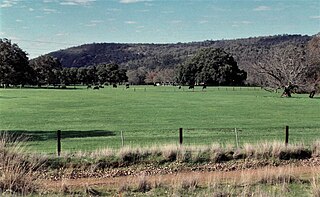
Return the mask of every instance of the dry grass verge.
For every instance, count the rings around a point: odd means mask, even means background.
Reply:
[[[7,195],[28,195],[34,193],[40,192],[38,181],[38,176],[33,175],[36,171],[37,175],[43,171],[52,173],[54,178],[57,174],[62,178],[67,170],[75,178],[84,171],[89,169],[93,172],[103,173],[105,169],[127,168],[132,165],[140,166],[141,170],[146,165],[160,166],[163,165],[167,168],[172,164],[181,164],[191,166],[201,164],[217,164],[232,160],[268,159],[275,160],[306,159],[320,156],[320,142],[316,141],[311,147],[306,146],[302,144],[295,144],[286,146],[282,143],[276,142],[268,142],[256,144],[244,144],[243,147],[237,148],[229,146],[225,147],[215,144],[208,146],[189,146],[169,145],[158,147],[140,148],[124,147],[119,150],[106,149],[102,149],[92,152],[64,153],[63,157],[49,156],[36,156],[29,154],[25,154],[25,149],[22,145],[24,141],[18,137],[2,133],[0,136],[0,193]],[[166,187],[173,189],[171,194],[186,195],[189,193],[201,191],[205,188],[209,190],[213,188],[217,191],[216,195],[232,194],[234,193],[239,194],[239,183],[232,183],[228,191],[220,187],[225,183],[210,181],[205,186],[201,185],[197,178],[193,177],[182,179],[170,186],[165,185],[160,181],[153,182],[148,180],[148,177],[143,176],[135,183],[135,187],[131,187],[131,183],[124,183],[119,188],[118,192],[132,192],[145,193]],[[243,195],[251,195],[253,190],[257,192],[257,188],[252,189],[252,185],[266,184],[271,185],[278,184],[285,190],[288,184],[297,183],[297,184],[304,183],[289,172],[279,172],[272,174],[267,170],[263,173],[257,174],[246,174],[241,181]],[[312,193],[315,197],[320,195],[319,179],[315,178],[312,183]],[[59,192],[66,195],[74,193],[67,184],[62,184]],[[83,192],[90,195],[98,192],[88,186]]]
[[[304,159],[308,159],[312,157],[318,157],[320,152],[320,142],[316,141],[311,147],[300,144],[293,144],[286,146],[282,143],[278,142],[265,142],[257,144],[244,144],[243,147],[237,148],[231,147],[229,146],[226,148],[216,144],[209,146],[190,146],[168,145],[143,148],[124,147],[118,150],[106,149],[102,149],[92,152],[64,153],[63,157],[47,157],[44,163],[44,167],[51,169],[72,168],[80,169],[84,167],[89,168],[95,171],[103,170],[108,168],[129,167],[127,166],[149,164],[160,165],[168,163],[177,163],[192,165],[206,163],[221,163],[232,160],[243,160],[247,159],[266,160],[289,160],[293,159],[297,160]]]
[[[26,155],[22,154],[25,152],[25,148],[22,144],[23,140],[19,137],[5,133],[1,133],[0,136],[0,188],[0,192],[5,195],[25,195],[36,192],[38,188],[37,179],[33,174],[34,170],[39,167],[38,163],[30,162],[30,158]]]

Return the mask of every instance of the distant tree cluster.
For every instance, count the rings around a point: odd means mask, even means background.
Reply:
[[[193,85],[197,84],[218,85],[243,85],[245,81],[247,76],[245,71],[239,69],[236,62],[231,55],[220,49],[207,48],[202,50],[189,60],[184,63],[178,67],[178,72],[177,76],[179,84],[184,84]]]
[[[102,64],[94,66],[75,68],[63,68],[59,60],[48,55],[43,55],[29,61],[26,53],[15,44],[12,44],[10,40],[4,39],[0,39],[0,85],[7,87],[11,85],[36,85],[40,87],[44,85],[55,85],[62,84],[66,85],[75,84],[107,84],[122,83],[128,80],[125,69],[120,69],[117,64]]]
[[[140,85],[143,84],[158,84],[156,83],[167,85],[172,84],[176,82],[176,76],[175,69],[167,68],[160,68],[152,69],[144,67],[140,67],[137,69],[129,70],[127,73],[129,83],[134,84]]]
[[[101,65],[94,66],[75,68],[77,67],[67,68],[63,68],[60,72],[60,80],[61,84],[69,85],[76,84],[81,84],[85,85],[98,84],[102,85],[103,84],[112,84],[123,83],[127,81],[126,70],[118,68],[120,67],[116,64],[99,64]]]

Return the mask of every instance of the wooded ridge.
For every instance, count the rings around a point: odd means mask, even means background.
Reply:
[[[257,60],[261,59],[261,55],[266,50],[289,45],[302,46],[306,46],[311,39],[316,36],[300,35],[277,35],[273,36],[259,37],[229,40],[219,40],[215,41],[209,40],[201,42],[180,43],[172,44],[131,44],[109,43],[97,43],[87,44],[53,52],[48,54],[58,59],[64,67],[83,67],[105,63],[115,63],[120,65],[120,67],[129,70],[135,70],[142,67],[152,70],[155,69],[174,68],[178,65],[185,62],[185,60],[197,53],[201,48],[221,48],[232,55],[238,64],[239,68],[247,72],[247,83],[252,84],[261,84],[261,75],[257,72],[257,68],[254,66]]]

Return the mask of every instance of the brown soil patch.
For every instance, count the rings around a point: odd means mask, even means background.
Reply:
[[[65,178],[57,181],[51,180],[41,180],[42,183],[45,188],[50,188],[50,190],[57,190],[62,187],[62,185],[66,186],[70,188],[81,188],[89,186],[100,186],[112,188],[119,188],[122,184],[136,185],[143,177],[151,183],[162,183],[168,185],[174,185],[182,181],[187,180],[197,180],[198,183],[202,185],[215,182],[217,183],[231,181],[235,183],[239,183],[244,184],[251,183],[260,180],[265,177],[284,175],[288,175],[300,178],[301,179],[309,179],[319,173],[320,166],[302,166],[286,165],[288,166],[274,167],[264,167],[256,169],[249,169],[229,171],[225,172],[226,171],[186,171],[169,174],[143,175],[137,176],[133,175],[114,177],[92,178],[81,178],[73,179]]]

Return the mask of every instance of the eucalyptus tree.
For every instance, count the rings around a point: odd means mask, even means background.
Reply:
[[[6,39],[0,39],[0,84],[4,85],[5,86],[9,86],[10,84],[15,85],[20,85],[18,84],[24,85],[30,83],[31,76],[32,74],[32,70],[29,65],[28,60],[27,53],[22,50],[17,44],[12,44],[10,40]]]
[[[61,64],[59,60],[48,55],[43,55],[31,60],[30,61],[29,63],[30,65],[34,71],[35,75],[36,84],[40,87],[43,85],[47,85],[60,83],[59,82],[59,76],[57,76],[57,75],[62,68]]]
[[[285,92],[289,86],[296,87],[297,91],[304,92],[319,91],[317,87],[319,86],[320,80],[320,58],[319,60],[320,52],[320,37],[315,37],[306,44],[294,43],[284,43],[273,46],[268,48],[260,49],[259,55],[256,59],[256,61],[252,63],[253,67],[260,75],[262,75],[265,81],[264,86],[275,88],[285,88]],[[290,91],[294,90],[291,87]]]

